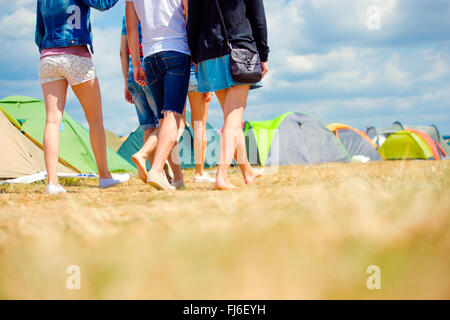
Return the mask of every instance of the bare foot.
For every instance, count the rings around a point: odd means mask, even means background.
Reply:
[[[227,180],[229,179],[224,180],[220,179],[216,179],[215,185],[215,189],[218,190],[230,190],[237,189],[237,187],[232,184]]]
[[[136,153],[132,156],[132,160],[133,162],[136,166],[138,170],[138,175],[141,180],[145,183],[147,182],[147,177],[146,162],[146,158],[142,156],[138,153]]]
[[[255,180],[263,175],[263,169],[253,169],[252,167],[251,171],[248,172],[250,173],[243,174],[244,178],[245,184],[252,184]]]

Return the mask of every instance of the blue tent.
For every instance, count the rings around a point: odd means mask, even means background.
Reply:
[[[179,142],[179,149],[181,165],[183,169],[191,168],[195,167],[193,133],[190,123],[190,113],[188,113],[186,127],[182,136]],[[117,153],[134,166],[134,164],[131,159],[132,155],[138,151],[143,146],[144,136],[144,131],[139,127],[133,131],[119,149]],[[207,123],[207,147],[205,161],[205,168],[215,167],[219,161],[219,147],[220,137],[217,131],[211,125]],[[147,168],[150,169],[150,165],[147,161]]]

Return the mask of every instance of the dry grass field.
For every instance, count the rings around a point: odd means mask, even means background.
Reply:
[[[409,299],[450,298],[450,161],[405,161],[366,164],[342,164],[282,167],[277,174],[264,176],[253,186],[243,186],[235,191],[215,192],[210,185],[187,184],[186,190],[175,192],[156,192],[135,178],[127,185],[105,191],[97,189],[94,181],[64,180],[68,195],[45,196],[43,183],[24,186],[0,186],[0,299],[292,299],[383,299],[400,298]],[[77,264],[81,270],[81,290],[69,290],[66,286],[66,268]],[[381,290],[368,290],[366,268],[377,264],[381,270]],[[240,174],[236,172],[231,175],[234,182],[240,184]],[[186,170],[186,181],[192,181],[193,172]]]

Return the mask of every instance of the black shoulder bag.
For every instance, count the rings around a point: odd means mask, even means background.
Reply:
[[[218,0],[215,0],[216,4],[219,14],[223,30],[227,44],[231,50],[230,57],[231,73],[233,80],[242,83],[255,83],[259,82],[262,78],[262,70],[259,55],[247,49],[237,49],[233,48],[229,40],[223,16]]]

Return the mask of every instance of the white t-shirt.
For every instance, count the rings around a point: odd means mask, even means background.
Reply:
[[[168,51],[175,51],[190,55],[190,52],[187,40],[186,23],[186,19],[183,10],[182,0],[126,0],[126,2],[133,2],[137,15],[141,23],[142,33],[142,44],[144,57],[150,56],[159,52]]]

